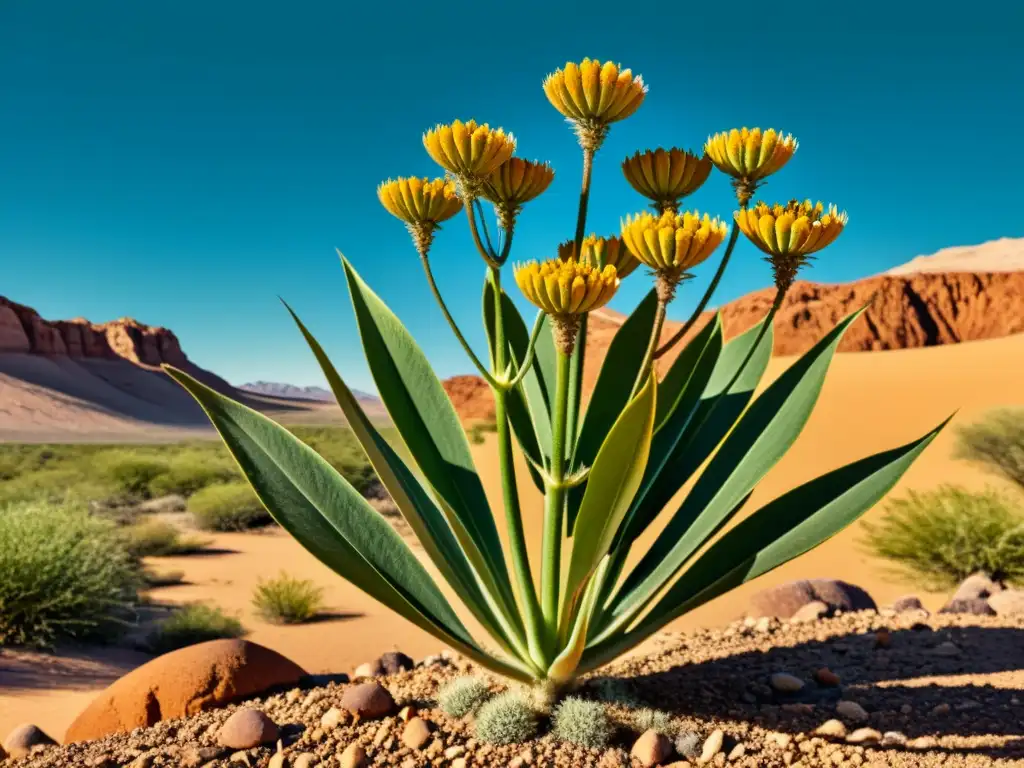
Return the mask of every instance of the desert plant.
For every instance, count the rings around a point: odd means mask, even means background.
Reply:
[[[516,691],[509,691],[496,696],[485,703],[476,711],[475,730],[477,738],[487,743],[500,745],[525,742],[536,734],[538,725],[537,715],[526,697]]]
[[[691,730],[683,730],[679,732],[674,741],[674,745],[677,753],[684,758],[692,760],[699,758],[701,755],[702,738],[700,734]]]
[[[1011,499],[996,491],[972,492],[953,486],[944,486],[925,493],[909,491],[906,497],[889,501],[884,515],[878,522],[864,523],[867,546],[874,555],[891,561],[904,571],[924,579],[926,587],[936,590],[951,588],[972,573],[983,571],[998,581],[1024,580],[1024,510]]]
[[[734,130],[709,137],[702,156],[676,149],[639,152],[622,165],[626,178],[656,209],[625,218],[619,237],[585,236],[593,161],[611,124],[632,114],[647,97],[643,80],[611,64],[587,60],[558,70],[544,82],[548,99],[574,126],[582,150],[583,180],[573,240],[560,246],[557,258],[515,266],[513,279],[526,299],[540,309],[531,330],[502,286],[517,218],[554,178],[551,166],[515,158],[513,136],[474,121],[438,125],[422,137],[428,154],[449,173],[449,179],[400,178],[380,184],[377,197],[408,228],[432,293],[469,359],[494,391],[496,440],[511,569],[463,428],[444,389],[408,330],[343,257],[343,267],[370,371],[414,467],[384,440],[307,328],[292,314],[376,472],[439,572],[496,646],[492,652],[476,641],[408,546],[331,465],[286,429],[171,367],[167,371],[199,400],[272,515],[313,554],[367,593],[487,669],[556,693],[578,676],[612,661],[675,618],[809,550],[851,523],[882,497],[940,430],[819,477],[767,504],[711,544],[797,437],[809,417],[840,339],[860,311],[844,319],[754,399],[753,395],[772,355],[774,317],[801,267],[842,233],[847,215],[812,202],[750,205],[753,192],[796,152],[796,140],[773,130]],[[777,291],[763,322],[726,343],[720,314],[696,331],[658,382],[653,361],[677,345],[699,319],[742,233],[767,256]],[[475,247],[487,264],[482,316],[490,353],[481,361],[450,314],[431,271],[430,248],[439,226],[464,210]],[[721,263],[694,313],[674,337],[659,346],[667,306],[695,268],[722,245],[729,228],[717,218],[679,210],[680,200],[705,183],[714,166],[731,178],[740,205]],[[613,338],[585,411],[581,388],[588,313],[606,304],[642,263],[654,274],[654,286]],[[512,440],[528,458],[530,478],[545,495],[539,592],[527,553]],[[629,574],[621,574],[633,545],[685,483],[704,466],[688,495]],[[502,238],[490,238],[482,202],[493,203]],[[571,555],[562,563],[562,543],[571,536]]]
[[[148,641],[149,648],[153,653],[160,654],[210,640],[241,637],[247,633],[237,618],[225,614],[219,607],[198,603],[192,603],[176,608],[169,617],[161,621],[149,636]]]
[[[187,451],[169,460],[164,470],[149,481],[148,487],[151,496],[160,496],[174,494],[189,496],[208,486],[238,480],[238,469],[230,463],[230,459],[225,456],[213,457],[197,451]]]
[[[0,507],[0,646],[19,645],[46,647],[61,639],[103,639],[123,629],[136,602],[136,593],[141,584],[140,571],[125,548],[114,523],[93,517],[81,507],[72,504],[20,503]]]
[[[254,590],[252,604],[258,616],[268,622],[278,624],[295,624],[310,621],[323,609],[323,589],[317,586],[310,580],[295,578],[282,572],[278,577],[258,583]]]
[[[184,572],[179,570],[165,571],[156,571],[147,569],[143,571],[142,577],[146,587],[151,588],[174,586],[184,583]]]
[[[453,717],[463,717],[474,712],[488,700],[492,697],[492,693],[484,681],[477,677],[471,676],[464,676],[455,679],[443,686],[438,694],[438,704],[445,713]]]
[[[957,439],[954,456],[980,464],[994,474],[1000,475],[1024,490],[1024,409],[1001,409],[989,413],[980,421],[974,424],[958,427],[956,431]]]
[[[570,695],[563,700],[554,711],[553,730],[558,739],[591,748],[597,749],[606,747],[613,734],[613,728],[603,704]]]
[[[93,461],[93,469],[97,474],[111,478],[127,497],[145,497],[149,495],[149,486],[153,479],[166,471],[167,467],[166,463],[158,458],[142,455],[134,451],[125,449],[101,454]]]
[[[643,707],[631,712],[629,720],[631,727],[638,733],[643,733],[649,730],[653,730],[666,735],[672,735],[674,728],[671,715],[664,711],[648,707]]]
[[[158,520],[143,520],[121,528],[121,535],[128,552],[134,557],[187,555],[200,552],[209,545],[209,541],[192,535],[185,535],[175,526],[169,522]]]
[[[273,520],[250,486],[240,482],[234,482],[208,486],[197,492],[188,499],[188,510],[199,528],[212,531],[241,531],[266,525]]]

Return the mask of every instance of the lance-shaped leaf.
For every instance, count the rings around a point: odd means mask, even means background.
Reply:
[[[656,405],[657,378],[652,372],[636,397],[628,404],[610,430],[596,456],[580,508],[568,571],[562,616],[563,629],[567,631],[587,581],[609,550],[617,530],[640,484],[650,449]]]
[[[354,434],[363,448],[376,474],[440,573],[453,587],[477,620],[510,655],[515,655],[505,639],[506,629],[499,629],[502,619],[495,613],[501,608],[491,604],[485,591],[481,590],[477,582],[478,577],[441,512],[429,497],[417,478],[376,429],[318,342],[286,302],[286,307],[316,358]]]
[[[496,584],[507,614],[512,614],[515,604],[496,526],[470,452],[469,444],[451,402],[422,352],[402,323],[358,275],[348,260],[342,257],[365,354],[380,396],[394,424],[427,481],[454,519],[448,521],[470,559],[476,564],[477,554],[492,583]]]
[[[572,471],[591,466],[608,432],[629,401],[652,332],[657,305],[656,292],[652,289],[616,332],[609,346],[583,418],[571,465]],[[568,492],[568,532],[573,532],[577,514],[586,486],[577,486]]]
[[[425,569],[390,525],[363,498],[327,461],[287,430],[266,417],[209,388],[183,372],[167,366],[166,371],[196,398],[214,425],[260,499],[277,522],[317,558],[373,598],[426,631],[488,665],[503,668],[522,678],[525,672],[490,658],[477,646]]]
[[[863,308],[847,317],[792,365],[755,400],[717,452],[677,512],[625,582],[613,612],[616,616],[635,615],[679,570],[713,533],[724,525],[739,503],[788,450],[803,429],[817,400],[833,355],[846,329],[863,312]]]
[[[854,522],[883,498],[947,424],[949,418],[934,430],[904,446],[870,456],[821,476],[773,500],[727,533],[710,547],[672,586],[636,627],[625,634],[608,638],[587,649],[579,673],[595,669],[635,646],[673,620],[742,584],[760,576],[811,550]]]
[[[547,677],[556,682],[566,682],[572,680],[585,651],[589,626],[595,610],[603,579],[610,565],[609,558],[605,557],[593,576],[589,580],[569,634],[562,651],[551,664],[547,672]]]

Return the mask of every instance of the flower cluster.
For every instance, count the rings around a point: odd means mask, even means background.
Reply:
[[[558,258],[564,261],[575,259],[584,264],[597,268],[602,268],[608,265],[615,266],[618,278],[623,279],[633,272],[640,264],[623,245],[621,239],[615,236],[603,237],[592,234],[582,239],[580,258],[576,257],[574,241],[566,241],[558,246]]]
[[[707,180],[712,168],[712,162],[706,155],[701,157],[693,153],[677,148],[667,150],[659,148],[637,153],[623,162],[622,167],[626,179],[636,191],[652,200],[660,213],[669,210],[676,211],[681,199],[697,190]]]
[[[595,151],[601,144],[611,123],[625,119],[634,113],[642,103],[648,90],[641,76],[633,76],[631,71],[609,61],[602,64],[599,60],[586,58],[579,65],[569,61],[563,69],[557,70],[544,80],[543,89],[552,105],[575,126],[581,145],[584,149]]]
[[[486,177],[503,163],[511,158],[516,148],[515,137],[501,129],[491,129],[487,123],[479,124],[474,120],[467,121],[455,120],[449,125],[439,125],[423,134],[423,144],[432,159],[462,183],[468,196],[475,196],[481,179]]]
[[[545,312],[554,316],[576,315],[586,313],[605,305],[615,293],[620,283],[615,267],[610,265],[600,268],[574,260],[563,260],[557,258],[541,262],[533,261],[514,266],[515,280],[526,298]]]
[[[745,206],[761,180],[782,168],[791,159],[799,144],[792,135],[784,135],[773,129],[763,131],[759,128],[744,128],[718,133],[708,138],[705,147],[706,154],[720,171],[734,178],[734,184],[740,203]]]
[[[695,211],[678,214],[667,211],[659,217],[646,212],[627,217],[622,224],[622,240],[633,256],[656,272],[661,280],[674,284],[687,275],[688,271],[708,258],[724,239],[729,227],[718,219]]]

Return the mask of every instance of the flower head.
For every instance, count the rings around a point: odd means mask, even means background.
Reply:
[[[423,143],[432,159],[455,176],[463,180],[478,180],[484,178],[512,156],[516,145],[514,137],[500,129],[491,129],[488,124],[479,124],[474,120],[465,121],[455,120],[449,125],[438,125],[424,134]]]
[[[583,239],[581,246],[582,256],[577,260],[584,264],[600,269],[608,265],[614,266],[619,280],[623,279],[633,272],[640,264],[622,244],[622,240],[617,236],[600,237],[595,234],[591,234]],[[575,259],[575,241],[568,241],[558,245],[558,258],[564,261]]]
[[[382,204],[388,212],[410,225],[431,224],[435,225],[456,215],[462,208],[462,202],[456,194],[454,184],[442,178],[432,179],[412,177],[400,177],[394,180],[389,179],[378,186],[377,193]]]
[[[776,283],[781,287],[788,287],[800,266],[806,262],[810,255],[824,248],[835,240],[842,232],[848,220],[847,212],[839,212],[833,204],[826,210],[821,201],[813,205],[809,199],[803,202],[793,200],[785,205],[776,204],[772,206],[760,201],[753,208],[737,211],[734,215],[737,225],[752,243],[768,255],[768,259],[776,273]]]
[[[798,147],[798,141],[791,135],[783,135],[772,128],[764,131],[759,128],[749,129],[745,128],[719,133],[709,137],[705,146],[706,154],[719,170],[735,178],[754,183],[777,171],[788,162]]]
[[[542,194],[553,181],[554,171],[549,164],[529,161],[516,157],[511,157],[500,165],[489,174],[481,192],[482,197],[497,205],[501,205],[510,208],[516,208]]]
[[[612,298],[618,288],[619,280],[614,266],[608,265],[600,269],[574,260],[565,261],[557,258],[541,262],[531,261],[514,267],[515,280],[527,299],[548,314],[554,316],[567,316],[583,314],[603,306]]]
[[[633,256],[660,274],[680,275],[707,259],[724,239],[729,227],[717,218],[712,219],[706,213],[702,217],[697,211],[678,214],[668,211],[659,216],[644,212],[625,219],[622,224],[622,240]]]
[[[712,162],[707,156],[699,157],[695,154],[676,148],[668,150],[659,148],[637,153],[623,162],[622,167],[624,175],[633,188],[659,205],[674,207],[680,199],[692,193],[706,181],[712,168]]]
[[[633,76],[632,72],[610,61],[604,63],[586,58],[580,63],[567,62],[565,67],[548,75],[543,84],[544,91],[552,105],[575,125],[582,144],[585,148],[596,149],[603,140],[608,124],[624,119],[634,113],[643,101],[648,89],[640,76]]]

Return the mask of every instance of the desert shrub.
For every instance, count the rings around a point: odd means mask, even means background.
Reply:
[[[468,427],[467,432],[467,436],[472,444],[483,444],[485,440],[485,436],[490,433],[494,433],[498,430],[496,422],[490,421],[477,421]]]
[[[957,428],[957,441],[954,453],[956,457],[978,463],[990,471],[1007,479],[1024,490],[1024,410],[1002,409],[989,413],[978,423]]]
[[[141,455],[128,449],[100,454],[93,460],[93,468],[95,472],[112,480],[123,494],[130,497],[148,497],[150,483],[168,469],[166,460],[151,456]]]
[[[168,522],[157,520],[144,520],[122,528],[121,533],[125,547],[132,556],[138,558],[150,556],[168,556],[192,554],[199,552],[209,545],[209,541],[195,536],[185,535],[176,527]]]
[[[629,708],[640,708],[643,703],[638,697],[632,685],[627,681],[621,678],[604,677],[597,680],[591,685],[592,692],[601,701]]]
[[[237,618],[227,615],[218,607],[197,603],[182,606],[177,609],[166,619],[161,622],[150,636],[148,644],[153,653],[161,654],[191,645],[216,639],[243,637],[245,631],[241,623]]]
[[[178,585],[184,583],[184,572],[179,570],[167,571],[162,571],[144,570],[142,576],[146,587],[153,588],[172,586]]]
[[[669,713],[649,707],[643,707],[631,713],[630,722],[635,732],[642,733],[652,729],[667,736],[674,732],[672,717]]]
[[[226,456],[216,457],[205,455],[199,452],[189,451],[173,458],[168,462],[164,471],[153,478],[149,483],[150,496],[160,496],[174,494],[189,496],[208,486],[239,479],[240,473]]]
[[[525,742],[537,733],[537,715],[524,696],[511,690],[495,697],[482,705],[477,712],[475,725],[477,737],[484,742],[500,745]]]
[[[676,737],[674,744],[677,753],[686,759],[693,760],[701,756],[702,739],[700,734],[694,731],[688,730],[682,730]]]
[[[907,497],[890,502],[882,519],[876,523],[865,524],[867,546],[874,555],[891,561],[902,570],[924,579],[926,587],[937,590],[950,588],[974,572],[983,571],[998,581],[1024,579],[1024,513],[1008,498],[992,490],[976,493],[952,486],[945,486],[927,493],[909,492]]]
[[[188,501],[188,510],[192,515],[197,525],[204,530],[221,531],[240,531],[269,524],[272,519],[250,486],[242,481],[209,486],[195,493]]]
[[[257,614],[267,622],[278,624],[294,624],[308,621],[315,617],[323,608],[323,589],[315,585],[312,581],[294,578],[282,572],[277,578],[259,582],[254,591],[252,602]]]
[[[603,704],[576,697],[566,697],[555,710],[553,727],[556,737],[562,741],[572,742],[590,748],[598,749],[606,747],[613,734],[613,729]]]
[[[464,676],[451,681],[441,688],[438,694],[438,704],[445,713],[452,717],[463,717],[475,711],[491,698],[492,694],[485,682],[478,677]]]
[[[140,572],[113,523],[91,516],[84,508],[72,504],[26,503],[0,507],[0,645],[50,646],[58,640],[71,638],[80,640],[105,639],[122,627],[130,616],[141,581]]]

